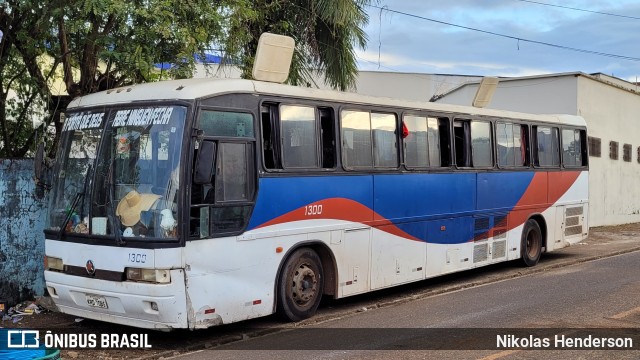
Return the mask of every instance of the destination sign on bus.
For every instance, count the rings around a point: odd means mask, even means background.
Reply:
[[[157,107],[155,108],[145,108],[121,110],[117,111],[113,123],[112,127],[135,126],[146,126],[152,124],[164,125],[169,123],[173,109],[173,107]]]
[[[88,129],[97,128],[101,128],[105,113],[104,112],[98,113],[86,113],[82,112],[82,113],[73,114],[65,121],[64,126],[62,131],[68,131]]]

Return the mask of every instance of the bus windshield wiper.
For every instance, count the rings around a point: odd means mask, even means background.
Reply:
[[[76,193],[62,225],[60,228],[59,237],[61,238],[64,236],[67,224],[71,219],[78,205],[84,198],[87,191],[87,187],[88,179],[90,178],[92,170],[92,164],[89,164],[83,184],[82,190]]]

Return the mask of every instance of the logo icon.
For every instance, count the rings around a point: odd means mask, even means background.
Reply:
[[[39,330],[7,330],[7,348],[37,348],[40,346],[39,335]]]
[[[94,275],[96,270],[96,269],[92,260],[88,260],[86,263],[85,267],[88,274],[90,275]]]

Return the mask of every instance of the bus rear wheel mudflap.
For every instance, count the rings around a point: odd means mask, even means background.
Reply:
[[[529,219],[525,224],[523,230],[521,242],[521,257],[524,265],[529,267],[534,266],[538,263],[541,256],[543,240],[541,228],[537,221],[533,219]]]
[[[320,258],[316,252],[309,248],[301,248],[294,251],[286,260],[279,276],[277,296],[277,311],[280,316],[289,321],[299,321],[310,317],[314,315],[320,303],[324,286],[324,277],[322,265]]]

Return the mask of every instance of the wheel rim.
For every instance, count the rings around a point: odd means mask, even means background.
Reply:
[[[540,246],[541,238],[540,234],[539,234],[535,231],[529,231],[527,235],[526,242],[526,248],[527,254],[529,258],[535,258],[538,254]]]
[[[307,264],[300,264],[300,266],[296,268],[292,275],[291,297],[298,306],[303,307],[313,303],[313,300],[316,296],[318,280],[315,271]]]

